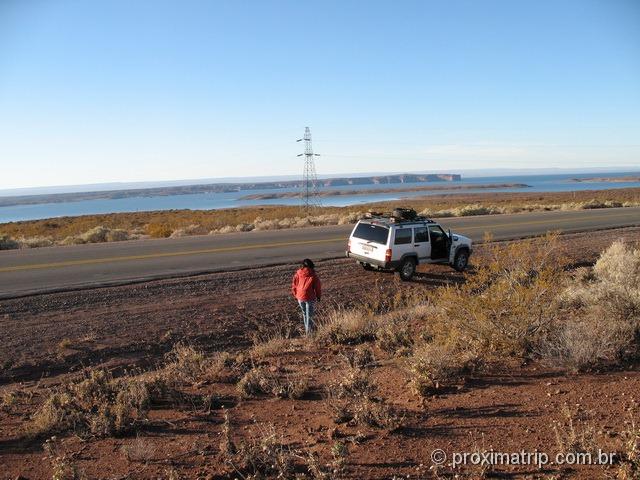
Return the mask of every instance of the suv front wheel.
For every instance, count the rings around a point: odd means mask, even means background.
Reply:
[[[468,264],[469,256],[469,252],[465,249],[461,249],[455,256],[453,264],[453,267],[456,271],[461,272],[465,270]]]
[[[416,262],[414,258],[410,257],[404,260],[399,269],[399,273],[401,280],[405,281],[409,281],[413,276],[416,270]]]

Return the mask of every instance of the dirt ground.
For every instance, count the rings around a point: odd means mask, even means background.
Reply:
[[[485,468],[467,464],[455,469],[446,464],[463,452],[546,452],[552,457],[558,450],[560,431],[589,431],[605,453],[619,450],[634,417],[639,418],[640,372],[636,366],[623,371],[574,375],[535,364],[504,366],[470,378],[456,388],[423,401],[408,388],[403,365],[388,360],[384,353],[373,347],[377,366],[370,371],[378,386],[378,396],[403,415],[402,426],[393,431],[334,423],[322,390],[346,369],[343,355],[350,347],[324,349],[300,339],[291,349],[265,359],[264,366],[274,372],[300,371],[310,380],[311,392],[301,400],[266,398],[239,400],[234,384],[224,380],[193,385],[193,393],[216,395],[216,408],[204,409],[192,404],[152,410],[149,422],[134,436],[82,439],[73,435],[59,436],[59,447],[88,478],[242,478],[225,464],[219,447],[224,412],[229,412],[233,436],[239,441],[262,433],[271,423],[292,450],[316,453],[324,465],[332,462],[332,447],[338,442],[348,447],[345,463],[330,478],[363,479],[480,477],[521,478],[602,478],[613,475],[615,467],[553,465]],[[52,465],[42,448],[43,439],[24,436],[24,426],[49,389],[85,368],[100,366],[115,371],[156,366],[177,341],[187,342],[208,354],[220,351],[240,352],[274,331],[300,333],[300,316],[288,290],[294,265],[289,265],[130,285],[30,297],[0,302],[0,394],[19,392],[16,402],[0,411],[0,478],[52,479]],[[325,291],[317,316],[332,308],[356,305],[364,298],[387,298],[402,289],[428,297],[433,289],[463,280],[463,276],[443,267],[424,267],[413,282],[401,284],[395,275],[365,271],[346,258],[321,262],[316,266]],[[576,264],[589,263],[615,239],[640,240],[640,227],[562,236],[561,241]],[[436,467],[431,454],[441,448],[448,458],[443,467]],[[144,461],[124,453],[135,446],[145,445]]]

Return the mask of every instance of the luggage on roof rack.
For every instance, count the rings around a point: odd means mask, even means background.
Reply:
[[[398,219],[403,220],[413,220],[418,217],[417,213],[414,209],[410,208],[395,208],[392,213],[392,216]]]
[[[435,223],[434,220],[418,214],[414,209],[408,208],[396,208],[391,212],[380,212],[370,211],[365,214],[365,218],[370,219],[377,219],[386,220],[395,223],[423,221],[429,223]]]

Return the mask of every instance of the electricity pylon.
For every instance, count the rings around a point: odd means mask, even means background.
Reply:
[[[296,156],[300,157],[304,156],[305,163],[304,167],[301,196],[303,210],[308,215],[310,211],[314,208],[321,206],[320,196],[318,190],[318,184],[315,167],[314,157],[320,155],[313,153],[311,134],[309,127],[305,127],[304,137],[297,140],[297,142],[304,141],[305,152]]]

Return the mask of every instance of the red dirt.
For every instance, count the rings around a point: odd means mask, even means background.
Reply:
[[[350,445],[344,469],[335,478],[430,478],[455,474],[477,479],[483,471],[478,467],[432,469],[431,452],[440,447],[451,457],[452,453],[495,450],[501,452],[540,451],[554,454],[559,450],[552,422],[566,423],[563,407],[583,412],[585,419],[576,428],[593,429],[597,446],[607,451],[620,451],[628,420],[639,413],[640,372],[635,366],[623,371],[573,375],[534,364],[495,368],[423,403],[409,388],[401,364],[374,348],[379,363],[371,372],[378,386],[378,396],[406,416],[402,427],[396,431],[334,424],[323,391],[346,366],[340,353],[353,347],[321,349],[307,342],[296,342],[297,349],[267,358],[265,365],[275,370],[300,372],[309,379],[313,390],[302,400],[264,398],[238,401],[234,384],[224,382],[195,385],[192,393],[218,395],[230,413],[235,441],[248,438],[270,421],[291,448],[319,453],[323,464],[331,461],[331,446],[338,440]],[[0,304],[0,394],[21,391],[16,403],[0,411],[0,478],[51,478],[52,469],[41,448],[43,439],[29,440],[23,434],[25,424],[46,393],[46,388],[66,380],[85,366],[102,366],[113,369],[155,365],[177,341],[186,341],[209,353],[221,350],[240,351],[252,345],[252,337],[284,328],[300,329],[298,313],[288,291],[293,265],[118,287],[45,295],[5,301]],[[224,461],[219,446],[223,412],[218,408],[206,412],[192,405],[152,410],[149,423],[138,434],[153,445],[153,453],[145,463],[128,461],[121,447],[132,444],[134,437],[81,440],[73,436],[60,436],[61,448],[89,478],[169,478],[172,470],[183,478],[236,478]],[[464,278],[445,267],[430,267],[409,284],[400,284],[395,276],[363,271],[349,260],[318,261],[317,270],[323,281],[324,299],[319,309],[357,304],[362,296],[388,298],[400,289],[428,295],[432,289]],[[575,262],[592,262],[603,248],[619,237],[640,240],[640,228],[562,236]],[[498,467],[493,470],[511,478],[540,478],[558,474],[578,478],[602,478],[616,469],[599,466],[584,467],[548,466],[540,471],[533,465],[526,467]]]

